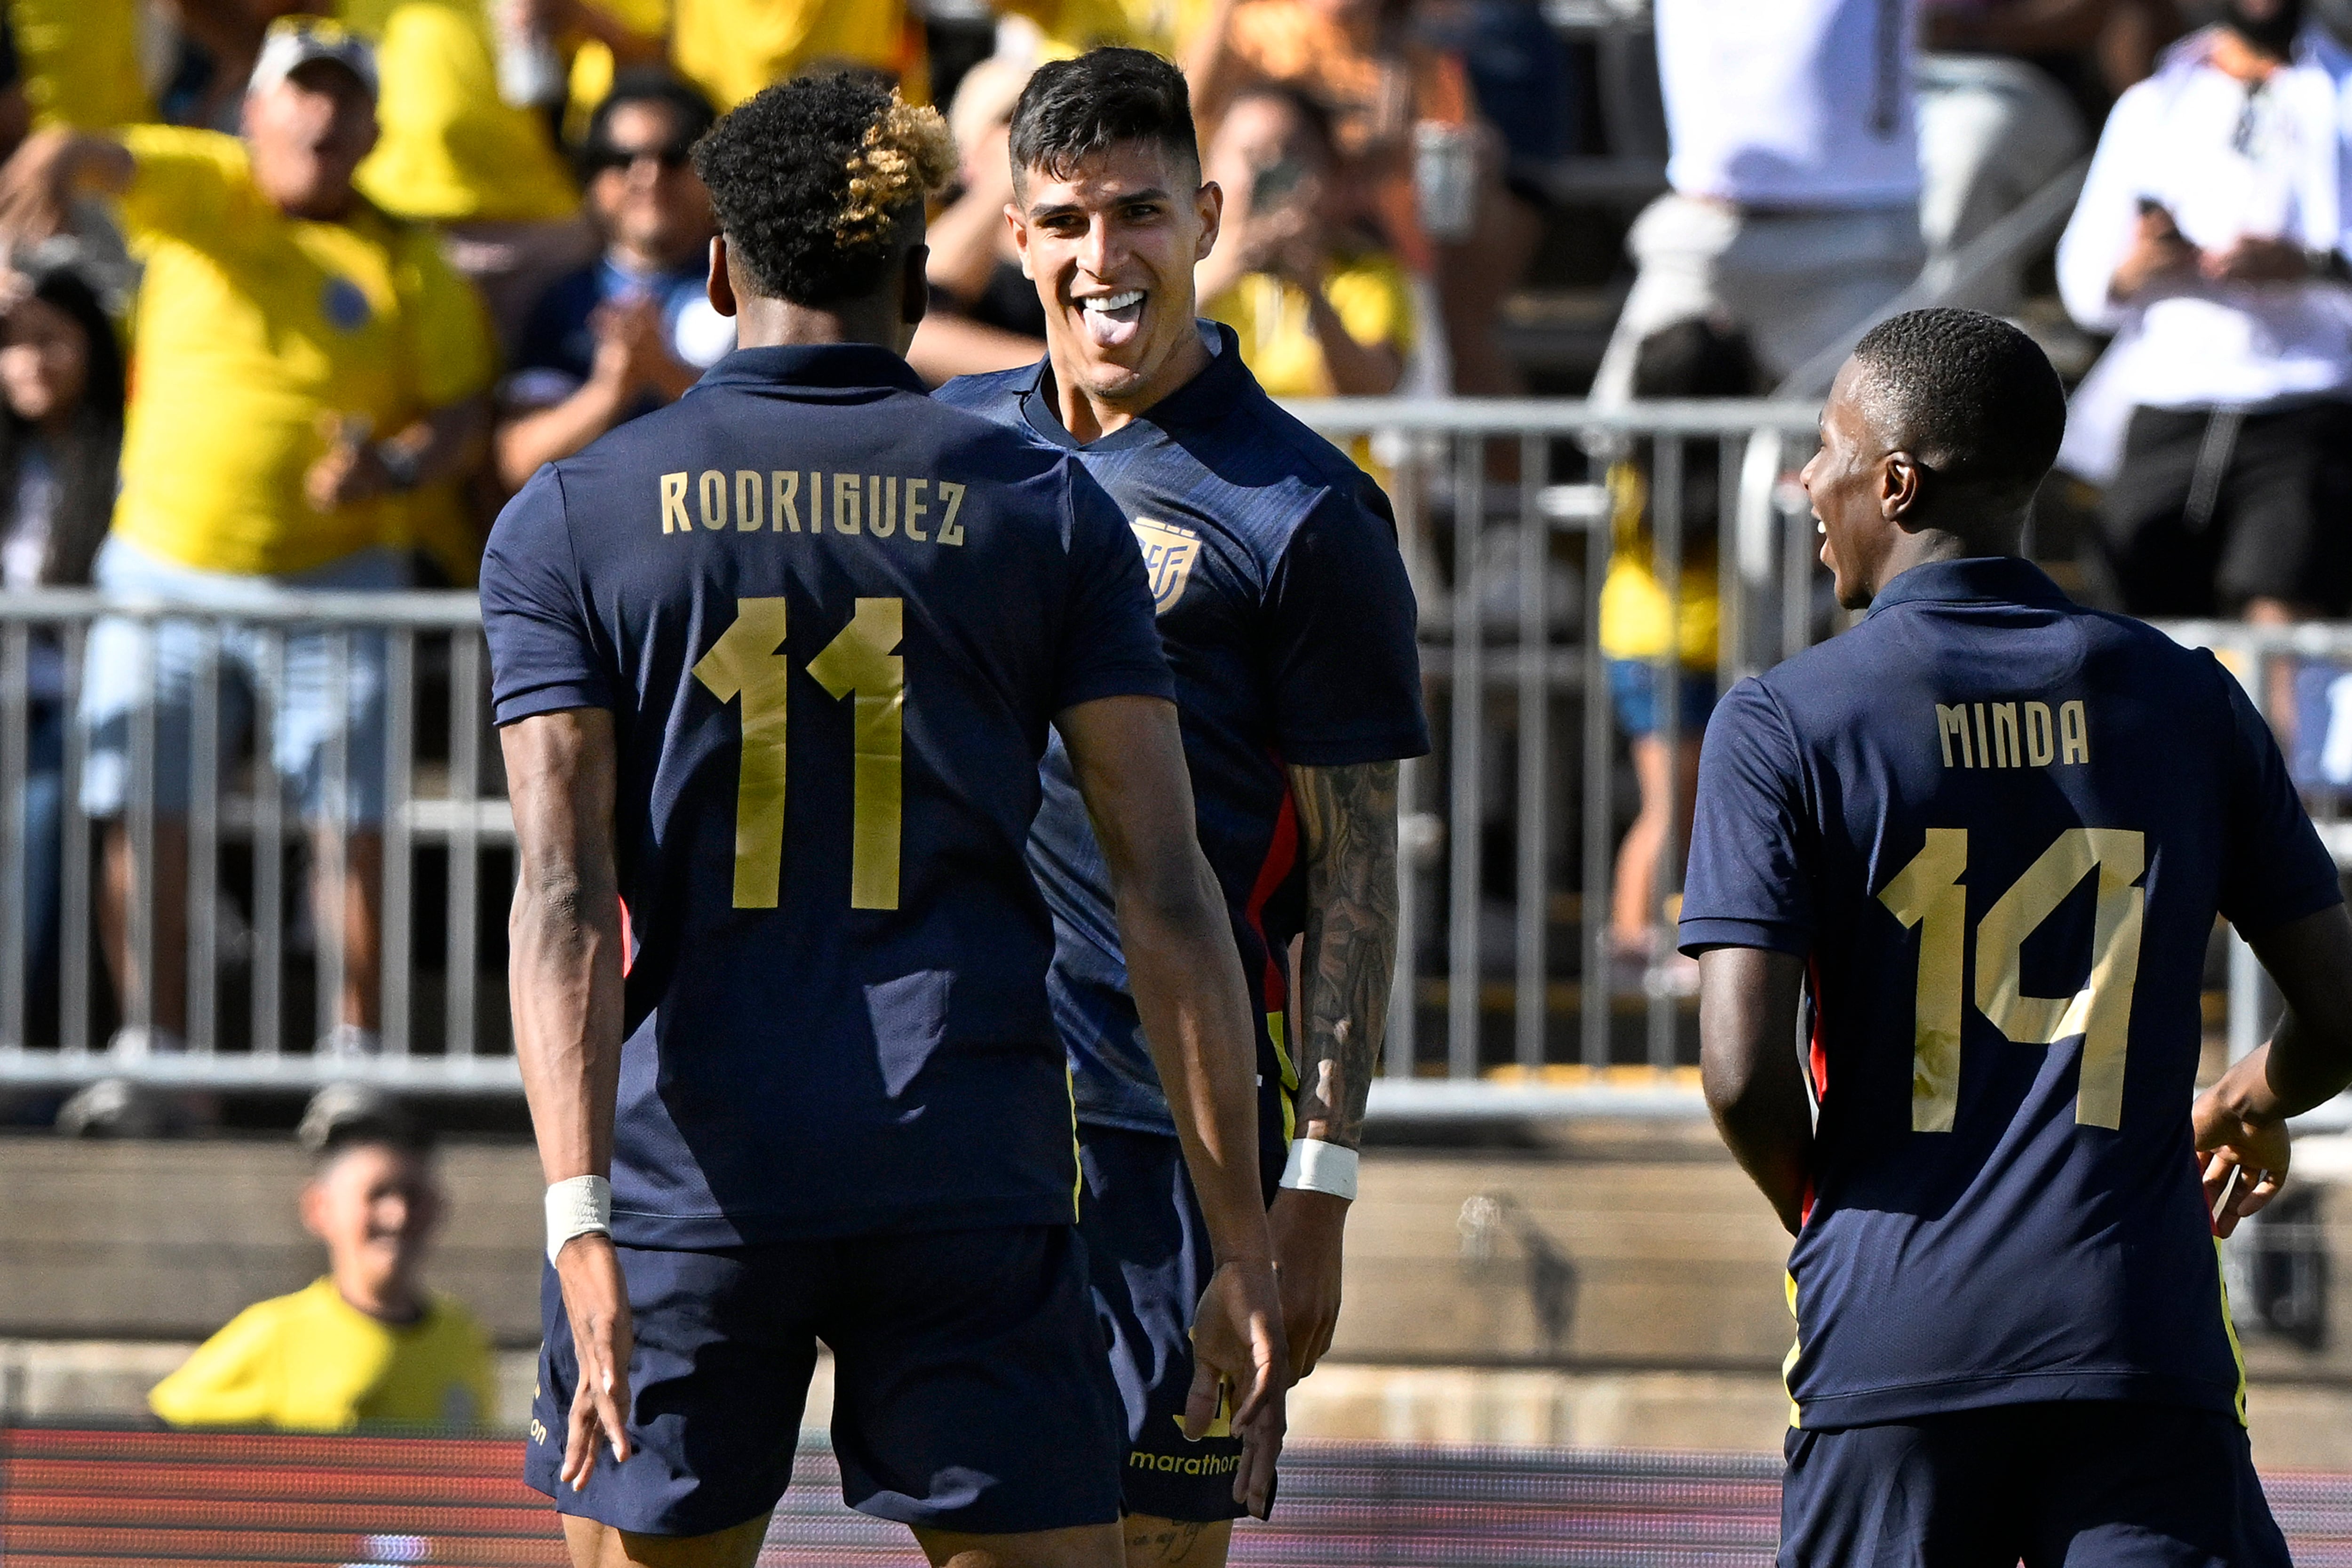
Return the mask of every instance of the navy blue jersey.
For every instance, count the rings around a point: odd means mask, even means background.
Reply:
[[[2026,562],[1995,557],[1918,566],[1888,584],[1859,626],[1733,689],[1707,729],[1680,938],[1686,951],[1726,943],[1786,952],[1808,960],[1812,1086],[1820,1106],[1807,1217],[1790,1260],[1799,1337],[1788,1377],[1801,1426],[1834,1427],[2032,1400],[2121,1399],[2238,1410],[2242,1383],[2192,1149],[2189,1111],[2200,1040],[2200,977],[2217,912],[2248,932],[2299,919],[2340,900],[2336,870],[2305,816],[2267,726],[2217,661],[2137,621],[2081,609]]]
[[[1194,379],[1118,431],[1081,447],[1060,424],[1045,365],[950,382],[938,396],[1024,430],[1054,449],[1073,451],[1123,509],[1150,574],[1178,700],[1202,844],[1226,898],[1260,1028],[1261,1070],[1297,1087],[1281,1036],[1287,945],[1304,925],[1305,883],[1286,766],[1344,766],[1418,755],[1429,747],[1422,710],[1413,605],[1386,497],[1350,460],[1271,401],[1244,365],[1230,329],[1220,328],[1219,352]],[[1091,1122],[1168,1133],[1174,1130],[1129,997],[1106,868],[1058,745],[1045,763],[1045,795],[1029,856],[1055,917],[1053,1007],[1071,1058],[1079,1117]]]
[[[877,348],[842,346],[739,351],[687,395],[539,473],[500,515],[484,562],[481,588],[499,722],[582,706],[613,710],[619,745],[615,834],[621,884],[638,944],[630,973],[614,1164],[614,1235],[626,1245],[693,1248],[893,1231],[1073,1222],[1076,1172],[1067,1079],[1045,989],[1053,928],[1024,858],[1051,719],[1072,705],[1118,694],[1171,695],[1145,578],[1123,518],[1078,466],[929,399],[902,361]]]

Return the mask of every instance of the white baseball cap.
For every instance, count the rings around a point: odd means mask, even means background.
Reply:
[[[270,23],[248,84],[248,93],[262,90],[282,82],[304,64],[328,59],[342,66],[358,78],[372,98],[379,93],[379,81],[373,51],[367,41],[334,21],[309,16],[289,16]]]

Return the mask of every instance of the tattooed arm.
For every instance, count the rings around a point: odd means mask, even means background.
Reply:
[[[1290,776],[1307,875],[1307,915],[1298,980],[1302,1028],[1294,1061],[1299,1076],[1297,1135],[1352,1148],[1360,1145],[1369,1089],[1381,1062],[1397,942],[1397,763],[1382,763],[1325,768],[1292,767]],[[1303,1377],[1329,1346],[1339,1307],[1342,1237],[1348,1201],[1324,1194],[1285,1188],[1270,1214],[1281,1270],[1285,1317],[1297,1373]]]

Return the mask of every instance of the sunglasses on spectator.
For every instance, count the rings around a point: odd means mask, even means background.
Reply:
[[[655,160],[664,172],[675,172],[686,166],[690,160],[690,146],[684,143],[659,143],[634,147],[609,145],[594,149],[589,162],[593,172],[630,168],[642,160]]]

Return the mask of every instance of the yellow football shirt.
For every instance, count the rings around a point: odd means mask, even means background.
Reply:
[[[142,76],[141,58],[141,6],[138,0],[11,0],[9,14],[19,52],[26,90],[37,126],[66,124],[85,130],[104,130],[156,117]]]
[[[1599,638],[1603,654],[1612,659],[1656,660],[1675,647],[1682,668],[1693,670],[1713,670],[1718,662],[1720,612],[1717,552],[1712,541],[1685,552],[1674,602],[1670,602],[1655,569],[1654,541],[1645,521],[1646,486],[1634,466],[1622,462],[1612,467],[1607,476],[1612,508],[1612,551],[1604,578],[1599,606]]]
[[[433,1297],[423,1318],[413,1325],[389,1325],[350,1306],[326,1277],[301,1290],[257,1303],[240,1313],[152,1391],[148,1402],[158,1417],[178,1426],[254,1426],[291,1430],[340,1431],[368,1424],[394,1423],[474,1428],[491,1415],[492,1381],[488,1337],[470,1314],[452,1299]]]
[[[1004,8],[1030,17],[1041,29],[1045,58],[1070,58],[1101,45],[1119,45],[1146,49],[1181,63],[1182,51],[1192,44],[1213,9],[1215,0],[1007,0]]]
[[[495,47],[483,0],[344,0],[341,19],[375,44],[380,81],[380,143],[360,168],[356,182],[373,202],[394,216],[423,221],[556,221],[572,216],[579,205],[577,188],[542,115],[507,104],[498,92]]]
[[[722,112],[809,65],[822,62],[867,65],[896,74],[909,102],[929,100],[918,28],[909,28],[903,0],[673,0],[673,61],[681,73],[700,86]]]
[[[319,513],[307,504],[303,476],[327,447],[330,416],[363,416],[378,439],[488,388],[494,373],[492,340],[478,296],[443,260],[431,233],[362,207],[345,224],[286,217],[255,187],[242,142],[211,132],[147,125],[122,133],[137,171],[120,207],[126,232],[146,268],[134,315],[132,382],[113,529],[151,552],[197,569],[254,575],[300,573],[373,545],[408,542],[407,502],[394,496]]]
[[[1234,328],[1244,360],[1265,390],[1276,398],[1333,396],[1334,393],[1320,342],[1313,332],[1307,298],[1297,286],[1270,274],[1253,273],[1206,306],[1204,315]],[[1410,353],[1415,331],[1411,289],[1402,268],[1387,254],[1370,252],[1338,260],[1325,279],[1325,296],[1352,338],[1364,344],[1386,343],[1402,355]]]

